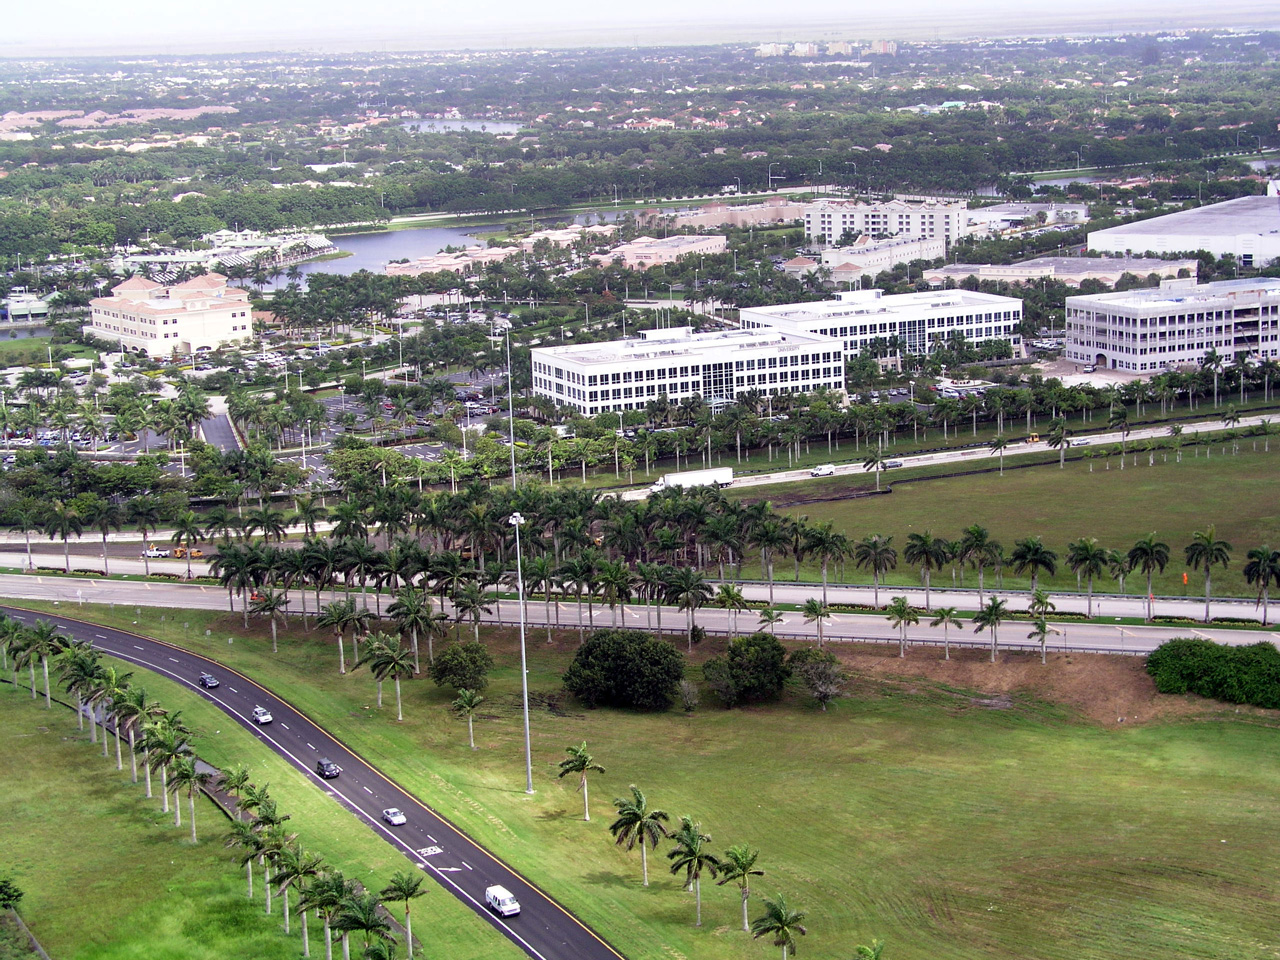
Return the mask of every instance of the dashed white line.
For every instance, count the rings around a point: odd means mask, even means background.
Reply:
[[[106,636],[99,634],[95,634],[96,638],[105,640],[108,639]],[[138,647],[138,649],[143,649],[140,647]]]
[[[281,727],[286,730],[289,730],[289,727],[286,725],[282,723],[281,722]]]
[[[373,791],[371,790],[366,786],[361,788],[371,795],[373,795]]]
[[[429,840],[434,844],[438,843],[438,841],[431,835],[427,835]]]
[[[238,693],[238,691],[234,688],[229,688],[232,693]]]
[[[171,657],[167,658],[172,662],[177,663],[181,662],[176,658]]]
[[[308,742],[307,744],[306,744],[309,749],[314,750],[316,749],[313,745]]]
[[[134,645],[134,648],[138,650],[145,650],[145,648],[139,645]],[[102,639],[106,639],[108,638],[103,637]]]
[[[472,870],[473,869],[466,861],[462,861],[462,866],[468,870]]]

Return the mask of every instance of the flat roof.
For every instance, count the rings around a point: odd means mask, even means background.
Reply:
[[[761,315],[794,323],[801,323],[856,316],[885,316],[943,309],[949,307],[960,309],[999,306],[1022,306],[1021,299],[956,288],[952,290],[928,291],[877,297],[854,294],[839,299],[747,308],[743,308],[742,313]]]
[[[692,357],[708,353],[730,350],[824,346],[834,349],[842,349],[844,344],[836,338],[765,328],[764,329],[734,330],[660,338],[629,339],[586,344],[575,344],[534,348],[533,353],[577,364],[604,364],[664,358]]]
[[[1120,292],[1083,295],[1068,297],[1068,301],[1090,301],[1111,306],[1140,307],[1163,307],[1181,303],[1206,303],[1225,300],[1239,294],[1263,296],[1268,295],[1280,295],[1280,279],[1255,278],[1218,281],[1201,284],[1193,284],[1188,281],[1175,281],[1163,284],[1158,288],[1146,288]]]
[[[1259,235],[1280,234],[1280,197],[1248,196],[1092,232],[1089,236],[1192,236],[1197,237],[1252,234]]]

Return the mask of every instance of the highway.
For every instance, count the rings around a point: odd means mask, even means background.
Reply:
[[[620,960],[621,955],[560,905],[479,846],[283,700],[247,678],[199,655],[147,638],[59,616],[37,615],[11,608],[0,608],[28,624],[40,616],[54,620],[64,634],[89,643],[96,649],[175,680],[212,703],[270,747],[388,843],[536,960]],[[484,905],[484,889],[493,883],[505,886],[522,904],[519,916],[501,919]],[[314,772],[320,758],[330,759],[342,769],[339,778],[324,781]],[[393,828],[381,820],[381,810],[398,806],[409,818],[405,825]],[[267,708],[274,720],[260,727],[251,719],[256,706]],[[208,691],[195,682],[203,671],[221,680],[218,687]]]

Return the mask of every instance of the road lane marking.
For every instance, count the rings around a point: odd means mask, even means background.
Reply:
[[[316,749],[313,745],[308,742],[307,744],[306,744],[309,749],[314,750]]]
[[[433,836],[428,834],[428,839],[434,844],[438,843],[438,841]]]
[[[373,795],[373,791],[369,788],[365,786],[361,788],[371,795]]]
[[[171,657],[167,658],[172,662],[177,663],[181,662],[176,658]]]
[[[469,870],[469,871],[473,869],[466,861],[462,861],[462,866]]]
[[[234,688],[228,688],[230,689],[232,693],[237,693],[238,695],[238,691]]]
[[[289,730],[289,727],[286,725],[282,723],[281,726],[283,729],[288,730]]]

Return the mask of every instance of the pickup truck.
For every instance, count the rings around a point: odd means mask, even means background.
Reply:
[[[155,545],[149,545],[143,552],[143,556],[147,558],[168,558],[171,554],[170,550],[156,547]]]

